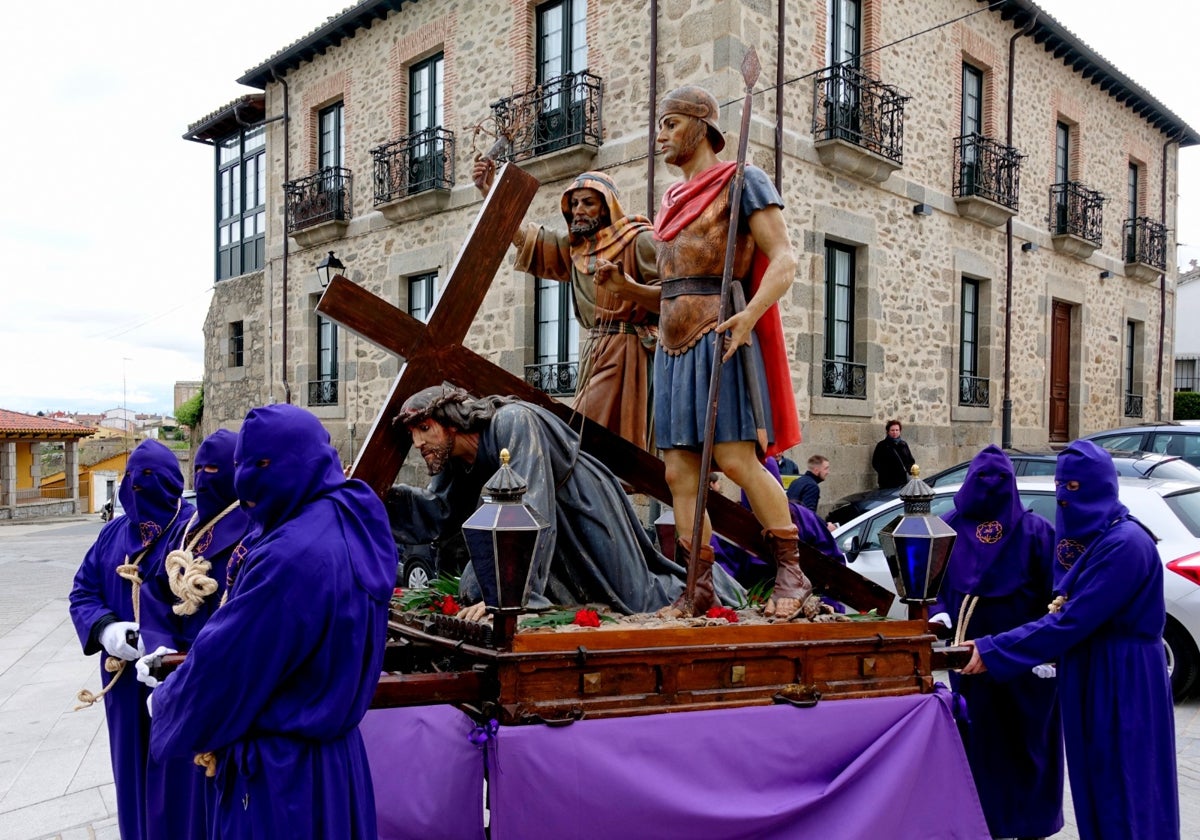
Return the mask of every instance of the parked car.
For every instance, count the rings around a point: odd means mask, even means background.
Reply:
[[[1174,697],[1183,699],[1196,685],[1200,667],[1200,497],[1200,486],[1190,482],[1120,477],[1119,488],[1121,502],[1159,538],[1158,551],[1164,566],[1164,585],[1167,613],[1164,644]],[[897,498],[885,502],[837,529],[833,534],[846,555],[849,567],[895,593],[895,589],[878,537],[880,530],[902,513],[902,502]],[[1018,491],[1024,505],[1054,522],[1055,492],[1052,476],[1018,478]],[[930,512],[939,515],[951,512],[958,483],[936,486]],[[907,606],[897,602],[888,613],[891,618],[906,618]]]
[[[1118,475],[1134,477],[1172,479],[1200,483],[1200,469],[1179,456],[1151,452],[1110,450]],[[849,495],[838,500],[826,519],[837,524],[843,524],[899,495],[899,487],[884,490],[875,489]],[[1008,451],[1018,477],[1054,474],[1057,451],[1038,452]],[[962,483],[971,461],[965,461],[922,480],[932,487]]]
[[[1108,430],[1086,435],[1085,439],[1091,440],[1108,450],[1135,450],[1161,453],[1178,456],[1200,468],[1200,421],[1173,421],[1168,423],[1141,425]]]

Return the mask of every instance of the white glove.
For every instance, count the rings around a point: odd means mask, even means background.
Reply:
[[[121,659],[131,661],[136,660],[144,654],[144,647],[139,632],[136,649],[128,643],[126,636],[129,631],[138,633],[140,627],[136,622],[118,621],[106,626],[101,632],[99,641],[109,655]]]
[[[1035,666],[1031,669],[1033,674],[1040,678],[1056,678],[1056,665],[1052,663],[1044,663]]]
[[[152,709],[152,705],[153,691],[147,695],[146,702],[148,716],[152,717],[153,713]]]
[[[151,669],[155,669],[161,665],[162,655],[171,654],[178,652],[165,646],[159,646],[153,653],[142,656],[138,661],[135,667],[137,680],[152,689],[159,685],[160,681],[150,673]]]
[[[940,612],[928,618],[930,622],[936,622],[941,624],[948,628],[952,627],[952,621],[948,613],[944,612]]]

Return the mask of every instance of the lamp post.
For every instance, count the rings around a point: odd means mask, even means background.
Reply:
[[[345,267],[343,263],[336,257],[333,251],[329,251],[316,268],[321,287],[326,289],[333,277],[342,274]]]
[[[928,606],[936,600],[956,537],[955,531],[940,518],[930,513],[930,503],[934,496],[933,490],[919,478],[919,467],[914,465],[911,471],[913,478],[899,493],[904,505],[904,513],[885,526],[878,535],[900,600],[909,605],[909,619],[928,621]]]
[[[550,524],[539,512],[522,501],[527,488],[526,481],[509,466],[510,452],[504,448],[500,453],[501,467],[485,484],[482,505],[463,523],[462,530],[483,597],[494,617],[494,641],[497,647],[509,648],[515,635],[517,618],[525,609],[530,592],[533,561]]]

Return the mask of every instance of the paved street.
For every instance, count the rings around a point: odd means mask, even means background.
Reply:
[[[73,713],[76,692],[82,687],[99,688],[96,657],[83,658],[67,613],[67,595],[75,569],[102,526],[97,516],[28,524],[0,525],[0,806],[0,838],[7,840],[118,840],[115,804],[102,706]],[[1200,837],[1200,699],[1176,706],[1177,749],[1182,813],[1182,837]],[[1066,828],[1056,838],[1078,838],[1068,803]]]

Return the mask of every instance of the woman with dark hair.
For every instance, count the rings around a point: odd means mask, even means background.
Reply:
[[[890,419],[885,423],[886,437],[876,445],[872,458],[872,465],[877,474],[879,488],[884,489],[903,487],[909,480],[910,470],[915,462],[907,443],[901,438],[902,424],[898,419]]]

